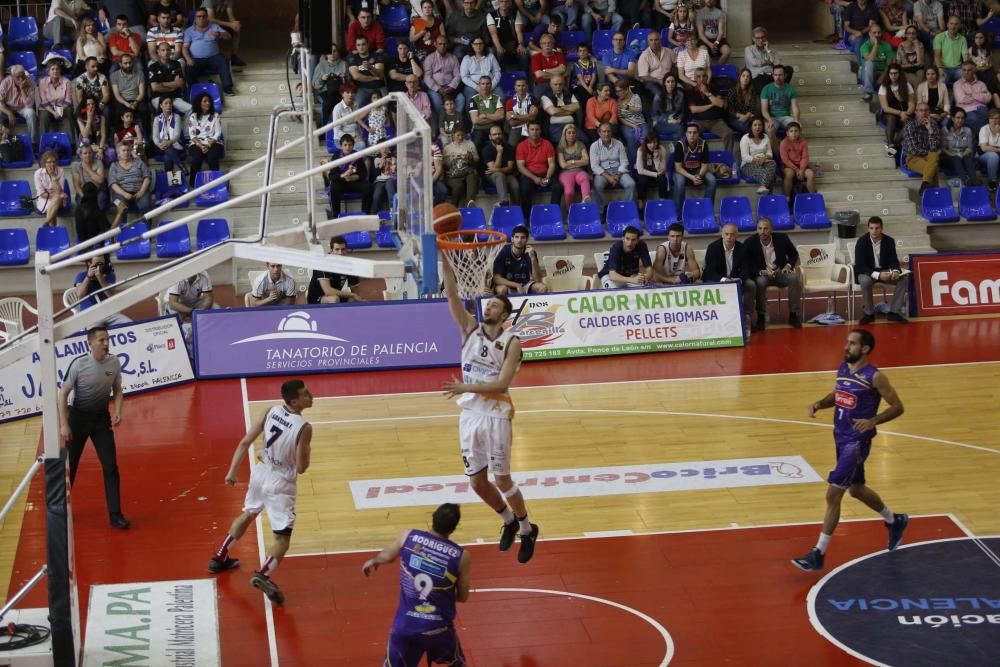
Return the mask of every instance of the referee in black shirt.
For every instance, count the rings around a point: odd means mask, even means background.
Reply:
[[[107,330],[103,327],[94,327],[86,334],[91,353],[74,359],[71,363],[59,392],[60,434],[67,444],[70,472],[70,486],[74,482],[80,458],[88,438],[92,440],[103,469],[105,492],[111,527],[128,530],[130,523],[121,513],[120,496],[120,480],[116,457],[116,448],[112,427],[120,424],[123,399],[120,364],[117,356],[109,353],[110,342]],[[113,393],[114,405],[113,416],[108,409],[108,396]],[[69,395],[73,393],[72,406],[69,405]]]

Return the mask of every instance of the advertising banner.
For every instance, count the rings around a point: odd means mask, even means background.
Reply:
[[[170,316],[109,328],[110,351],[118,356],[121,365],[123,390],[125,395],[194,380],[194,376],[177,318]],[[0,370],[0,422],[42,413],[42,404],[37,337],[33,338],[24,344],[32,346],[32,353]],[[71,362],[76,358],[90,352],[84,332],[59,341],[56,346],[58,381],[60,385]]]
[[[521,339],[524,360],[533,360],[739,346],[744,344],[744,329],[739,284],[734,282],[662,286],[646,288],[557,293],[510,297],[514,309],[507,323]],[[480,312],[490,298],[484,297],[479,300]]]
[[[413,368],[459,365],[461,339],[445,299],[298,307],[271,307],[202,311],[194,312],[195,367],[198,378],[316,373],[327,372]]]
[[[1000,313],[1000,253],[943,253],[931,255],[910,255],[910,267],[914,275],[914,289],[918,315],[955,315]]]

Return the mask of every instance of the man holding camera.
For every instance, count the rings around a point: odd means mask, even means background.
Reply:
[[[88,262],[87,270],[78,273],[74,281],[74,285],[78,301],[75,307],[82,311],[94,306],[110,297],[114,292],[113,286],[116,282],[116,277],[108,255],[92,257]],[[131,319],[120,313],[115,313],[110,315],[96,325],[110,326],[129,323]]]

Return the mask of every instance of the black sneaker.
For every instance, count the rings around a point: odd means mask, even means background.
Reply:
[[[267,576],[259,572],[255,571],[251,581],[252,586],[262,591],[272,603],[282,605],[285,599],[283,594],[275,583]]]
[[[798,329],[802,328],[802,324],[797,314],[792,312],[789,316],[788,323],[794,328]]]
[[[891,312],[887,315],[887,319],[892,322],[903,324],[908,324],[908,320],[903,316],[895,312]]]
[[[817,548],[813,548],[805,555],[799,558],[791,560],[791,563],[803,571],[815,571],[822,570],[824,566],[824,554],[820,552]]]
[[[766,319],[763,315],[759,315],[756,322],[752,327],[752,332],[758,332],[766,330]]]
[[[865,313],[859,321],[859,325],[867,325],[873,323],[875,320],[875,314],[873,313],[869,314]]]
[[[888,550],[891,551],[896,549],[902,541],[903,534],[908,524],[909,519],[907,514],[894,514],[894,522],[886,525],[888,533]]]
[[[533,557],[536,541],[539,534],[539,527],[534,523],[530,524],[532,529],[531,533],[527,535],[521,534],[520,539],[521,541],[517,557],[517,561],[522,564],[527,563]]]
[[[209,562],[208,567],[208,572],[215,574],[227,571],[236,567],[239,565],[239,560],[233,558],[227,557],[223,560],[218,559],[217,557],[212,557]]]
[[[510,549],[513,543],[518,530],[519,522],[515,520],[509,523],[505,523],[502,528],[500,537],[499,546],[499,551],[506,551]]]
[[[236,67],[246,67],[246,62],[242,60],[239,56],[234,54],[230,59],[231,66]]]
[[[112,527],[123,530],[126,530],[130,528],[130,522],[120,513],[110,515],[109,522]]]

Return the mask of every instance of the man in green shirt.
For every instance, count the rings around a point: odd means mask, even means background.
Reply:
[[[894,50],[888,43],[882,40],[882,28],[876,23],[869,30],[869,39],[861,46],[860,53],[862,84],[864,92],[863,101],[870,102],[877,88],[877,83],[888,64],[894,59]]]
[[[947,23],[947,30],[936,35],[933,40],[934,65],[944,71],[944,83],[949,86],[962,77],[961,66],[968,47],[966,37],[960,33],[961,27],[961,20],[956,16],[950,16]]]
[[[489,129],[495,124],[502,124],[505,118],[506,112],[502,99],[492,91],[492,81],[490,77],[485,75],[480,78],[478,88],[480,93],[470,99],[468,106],[469,115],[472,125],[472,141],[475,145],[480,154],[488,141]]]

